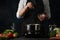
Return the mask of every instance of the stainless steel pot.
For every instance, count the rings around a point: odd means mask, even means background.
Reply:
[[[26,27],[27,34],[39,34],[40,32],[40,24],[27,24]]]

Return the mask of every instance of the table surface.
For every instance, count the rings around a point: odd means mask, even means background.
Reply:
[[[12,40],[48,40],[50,38],[16,38],[14,39],[9,39]]]
[[[49,39],[55,39],[60,40],[60,37],[52,37]]]

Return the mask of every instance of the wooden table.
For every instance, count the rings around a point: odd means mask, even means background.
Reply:
[[[60,37],[52,37],[48,40],[60,40]]]

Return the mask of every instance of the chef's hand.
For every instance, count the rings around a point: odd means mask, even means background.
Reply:
[[[32,3],[33,2],[28,2],[26,6],[31,9],[34,9],[34,7]]]

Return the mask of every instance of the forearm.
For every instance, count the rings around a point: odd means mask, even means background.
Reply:
[[[24,6],[25,5],[21,4],[20,5],[17,12],[17,18],[21,18],[25,13],[28,9],[29,8],[30,9],[34,8],[31,2],[28,3]]]
[[[26,9],[27,11],[27,6],[25,9],[26,3],[25,4],[24,0],[22,0],[24,1],[20,0],[18,7],[17,14],[16,12],[16,17],[20,19],[21,18],[23,18],[22,14],[23,15],[25,11]]]
[[[23,15],[26,11],[28,8],[26,5],[25,7],[20,10],[19,12],[19,16],[23,16]]]

